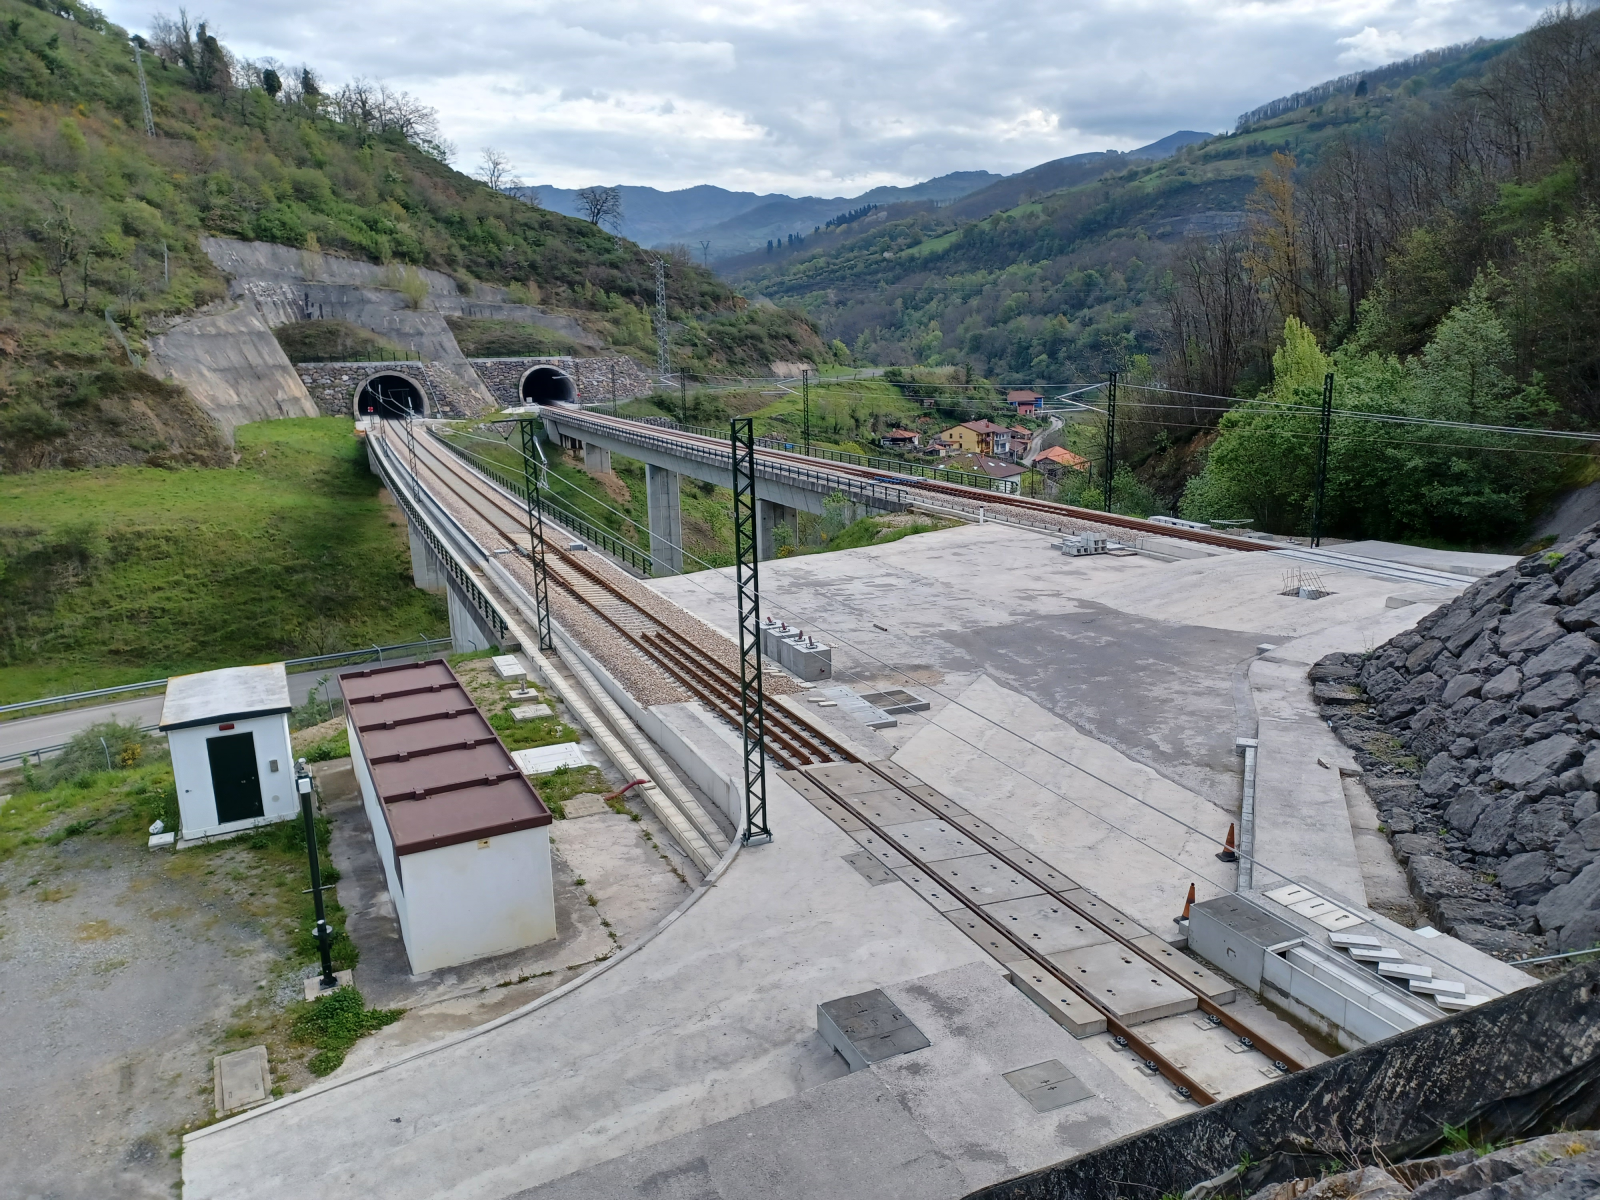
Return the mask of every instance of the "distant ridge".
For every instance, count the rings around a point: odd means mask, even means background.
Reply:
[[[1472,41],[1426,51],[1374,69],[1348,74],[1296,93],[1281,97],[1241,115],[1238,119],[1235,132],[1242,131],[1253,124],[1325,101],[1337,95],[1354,93],[1363,81],[1371,85],[1409,77],[1425,69],[1441,66],[1464,59],[1486,49],[1509,43],[1496,43],[1483,38]]]

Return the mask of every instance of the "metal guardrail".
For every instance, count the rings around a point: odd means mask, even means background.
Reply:
[[[580,537],[647,576],[653,572],[653,561],[649,553],[573,511],[561,497],[545,493],[541,507],[542,514],[566,526]],[[492,466],[457,446],[435,430],[430,430],[437,441],[473,468],[526,503],[524,482],[511,473]]]
[[[451,638],[440,638],[393,645],[376,646],[343,652],[284,660],[285,669],[341,661],[359,662],[374,661],[383,662],[385,653],[451,645]],[[130,692],[165,688],[170,677],[160,679],[39,699],[0,706],[0,714],[35,708],[125,694]]]
[[[996,480],[986,475],[874,456],[869,456],[813,445],[809,451],[786,439],[765,436],[756,438],[758,448],[778,450],[893,473],[910,474],[937,481],[1010,494],[1014,491],[1007,481]],[[710,428],[687,425],[668,418],[638,418],[636,423],[724,440],[726,433]]]
[[[837,492],[854,501],[888,511],[902,511],[910,504],[904,488],[847,475],[834,474],[758,457],[756,467],[757,477],[826,493]],[[666,455],[694,460],[726,471],[731,484],[732,474],[731,452],[645,432],[648,427],[597,421],[590,417],[547,406],[542,415],[553,424],[591,430],[629,444],[655,450]]]
[[[434,526],[395,477],[398,473],[396,466],[388,462],[391,452],[382,438],[369,439],[373,459],[392,495],[405,511],[413,529],[426,540],[461,595],[484,619],[487,628],[503,643],[507,629],[505,621],[497,608],[482,590],[465,566],[443,541]]]
[[[54,755],[63,751],[70,743],[61,743],[55,745],[30,749],[29,750],[0,755],[0,764],[12,762],[21,762],[31,758],[37,763],[42,763],[44,757]],[[141,732],[146,733],[155,731],[160,727],[155,724],[139,726]]]

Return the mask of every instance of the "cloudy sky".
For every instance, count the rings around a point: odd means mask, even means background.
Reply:
[[[1533,21],[1542,6],[1509,0],[811,0],[479,0],[471,5],[424,0],[189,0],[191,16],[207,16],[236,54],[310,63],[330,83],[361,75],[398,85],[434,105],[458,151],[455,165],[470,170],[486,144],[504,149],[525,181],[565,187],[622,183],[678,188],[706,182],[741,190],[842,196],[967,169],[1009,172],[1082,150],[1130,149],[1180,129],[1227,130],[1240,112],[1307,85],[1444,44],[1515,33]],[[132,31],[148,28],[148,0],[112,0],[107,14]]]

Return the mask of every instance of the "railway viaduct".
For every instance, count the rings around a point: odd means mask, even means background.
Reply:
[[[683,572],[680,475],[727,487],[731,476],[730,451],[711,439],[653,431],[651,427],[546,405],[540,411],[548,439],[582,453],[588,470],[609,471],[612,452],[645,462],[648,512],[654,571],[658,576]],[[775,527],[786,523],[797,536],[799,511],[823,513],[825,500],[838,495],[848,500],[858,513],[903,511],[909,504],[905,488],[873,481],[856,474],[802,466],[757,455],[758,558],[775,557]]]

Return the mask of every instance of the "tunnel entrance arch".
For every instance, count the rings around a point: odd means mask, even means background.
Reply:
[[[571,377],[559,368],[547,365],[532,367],[523,375],[520,386],[520,395],[523,402],[535,404],[576,403],[578,398],[576,385]]]
[[[415,380],[398,373],[382,373],[369,378],[358,391],[356,399],[356,417],[378,417],[382,419],[402,419],[413,416],[422,417],[427,409],[422,387]]]

